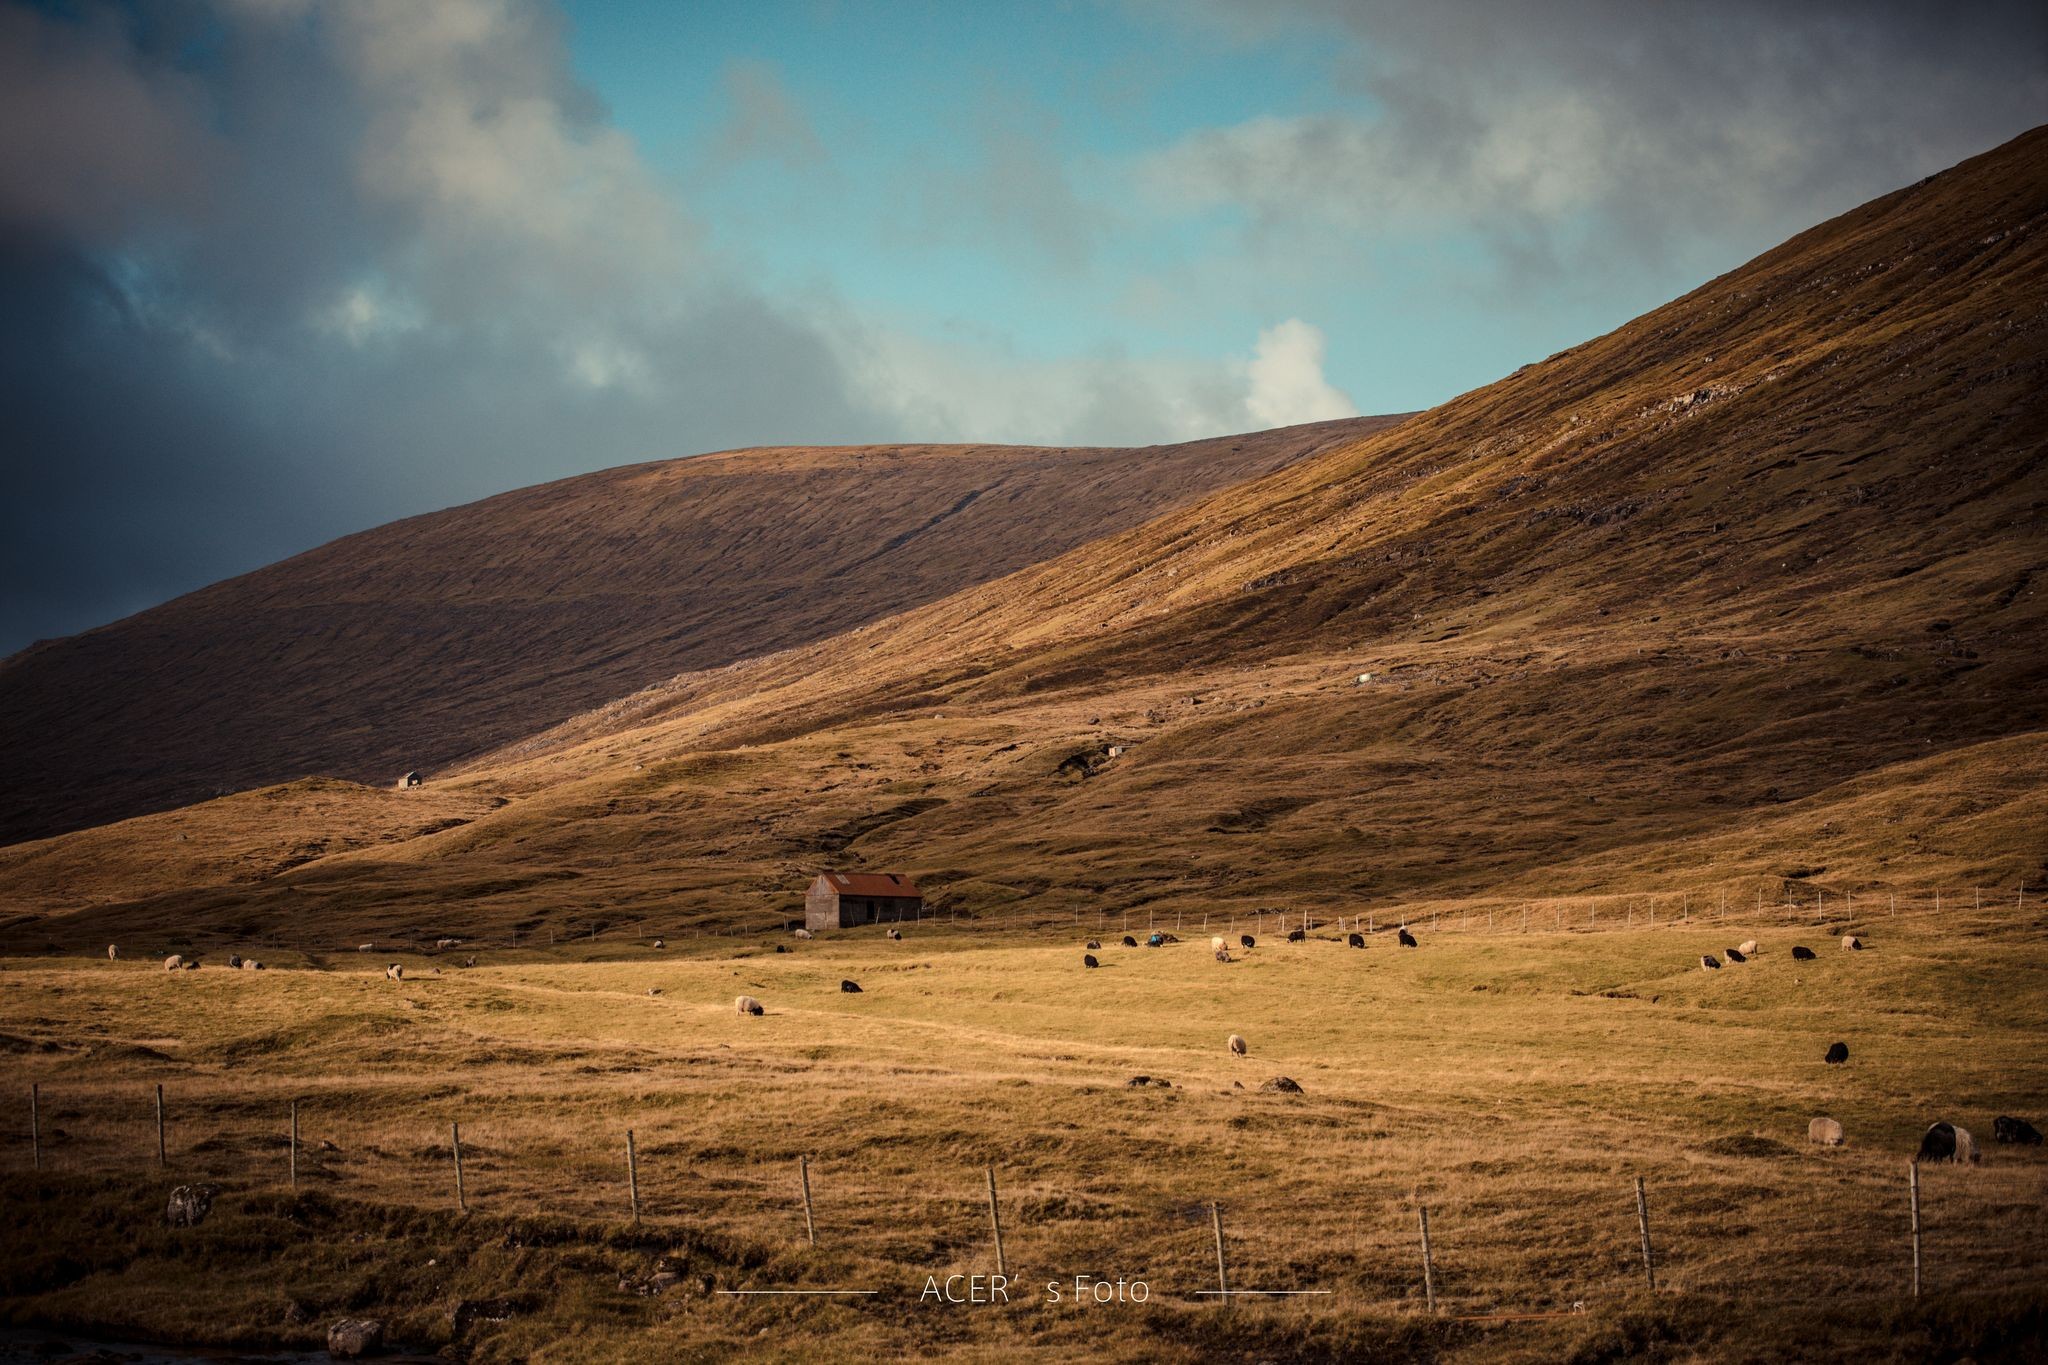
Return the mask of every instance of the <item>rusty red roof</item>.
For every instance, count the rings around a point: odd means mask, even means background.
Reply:
[[[820,875],[832,889],[842,894],[869,897],[921,898],[921,892],[909,878],[893,873],[881,874],[826,872]]]

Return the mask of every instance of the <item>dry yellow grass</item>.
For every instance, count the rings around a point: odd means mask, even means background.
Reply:
[[[6,1141],[10,1188],[41,1244],[11,1246],[6,1273],[15,1316],[214,1342],[307,1341],[343,1310],[387,1314],[403,1340],[440,1345],[454,1300],[513,1294],[520,1314],[472,1332],[475,1359],[606,1360],[754,1352],[767,1356],[1092,1354],[1133,1359],[1345,1354],[1542,1359],[1650,1353],[1809,1359],[2001,1348],[2036,1332],[2048,1307],[2038,1230],[2048,1172],[2039,1150],[1988,1146],[1990,1117],[2048,1103],[2043,917],[2000,906],[1861,919],[1871,950],[1847,954],[1801,912],[1591,932],[1488,932],[1455,908],[1418,950],[1267,939],[1243,962],[1216,964],[1193,926],[1163,950],[1104,947],[1101,971],[1080,968],[1080,939],[914,927],[902,944],[859,930],[777,954],[757,942],[595,947],[413,958],[401,985],[354,956],[289,971],[164,973],[154,964],[6,962],[0,1012],[19,1086],[44,1085],[45,1187],[77,1205],[36,1199],[20,1109]],[[1909,1303],[1904,1170],[1922,1127],[1943,1116],[1987,1140],[1983,1168],[1925,1171],[1930,1298]],[[1014,1299],[1006,1308],[919,1305],[924,1277],[993,1270],[981,1170],[1000,1178]],[[1219,1309],[1195,1294],[1214,1285],[1209,1201],[1222,1203],[1235,1287],[1329,1289],[1329,1295]],[[170,1182],[202,1178],[228,1190],[215,1221],[188,1233],[149,1228]],[[1048,1306],[1043,1286],[1082,1273],[1145,1280],[1145,1307]],[[1648,1181],[1662,1285],[1642,1290],[1631,1181]],[[878,1287],[875,1300],[758,1300],[703,1293],[712,1288]],[[617,1289],[667,1253],[690,1269],[684,1290],[650,1301]],[[1442,1314],[1423,1311],[1416,1203],[1430,1205]],[[283,1196],[285,1112],[301,1102],[303,1199]],[[1696,958],[1755,934],[1766,946],[1755,963],[1707,974]],[[626,1128],[636,1130],[645,1227],[626,1228]],[[170,1172],[154,1170],[151,1086],[170,1096]],[[809,1154],[821,1246],[805,1248],[795,1162]],[[470,1217],[454,1214],[449,1122],[463,1124]],[[1847,1125],[1847,1149],[1806,1147],[1806,1119],[1825,1112]],[[137,1246],[98,1260],[91,1248],[111,1231]],[[732,1013],[742,990],[767,1003],[759,1020]],[[1835,1038],[1851,1043],[1847,1068],[1820,1063]],[[1497,1324],[1464,1319],[1526,1312],[1568,1316]],[[1259,1093],[1284,1073],[1305,1095]],[[1169,1078],[1173,1089],[1126,1087],[1137,1074]],[[1230,1031],[1251,1039],[1245,1060],[1223,1049]]]

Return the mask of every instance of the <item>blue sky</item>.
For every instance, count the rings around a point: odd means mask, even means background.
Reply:
[[[1066,0],[1062,3],[606,0],[0,0],[0,241],[0,425],[8,451],[0,513],[0,652],[106,621],[359,528],[585,470],[743,445],[928,441],[1142,444],[1435,404],[1625,321],[1826,217],[1993,146],[2048,117],[2048,12],[2036,4],[1573,0],[1509,6],[1466,0]]]

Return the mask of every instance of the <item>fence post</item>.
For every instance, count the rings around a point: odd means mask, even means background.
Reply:
[[[1656,1287],[1653,1251],[1647,1211],[1647,1205],[1644,1180],[1639,1175],[1635,1180],[1635,1192],[1647,1287],[1654,1294]]]
[[[811,1246],[815,1247],[816,1243],[810,1186],[808,1178],[808,1156],[800,1156],[800,1179],[804,1210],[807,1240]]]
[[[31,1127],[33,1167],[37,1172],[41,1171],[39,1123],[39,1085],[31,1084]]]
[[[290,1103],[289,1164],[289,1182],[291,1187],[295,1189],[297,1184],[297,1161],[300,1131],[299,1127],[298,1104],[295,1098]]]
[[[1922,1256],[1918,1161],[1909,1161],[1909,1193],[1911,1217],[1912,1261],[1912,1295],[1916,1298],[1920,1296]]]
[[[998,1275],[1007,1275],[1007,1271],[997,1199],[996,1183],[991,1164],[986,1170],[988,1198],[997,1262]]]
[[[1220,1206],[1213,1201],[1211,1207],[1218,1276],[1218,1288],[1219,1298],[1223,1306],[1227,1308],[1230,1302],[1230,1293],[1228,1285],[1224,1243],[1220,1219]]]
[[[158,1163],[160,1170],[167,1167],[165,1132],[165,1115],[163,1087],[159,1082],[155,1087],[155,1103]]]
[[[1426,1205],[1420,1205],[1419,1216],[1427,1308],[1432,1315],[1436,1312],[1436,1300],[1433,1277],[1433,1264],[1429,1231],[1429,1217]]]
[[[467,1212],[466,1196],[464,1189],[462,1161],[459,1128],[459,1122],[451,1122],[451,1144],[453,1156],[455,1186],[459,1209],[463,1212]]]
[[[637,1158],[633,1131],[629,1127],[626,1131],[626,1148],[629,1184],[629,1201],[633,1225],[638,1226],[641,1221],[640,1206],[637,1183]]]

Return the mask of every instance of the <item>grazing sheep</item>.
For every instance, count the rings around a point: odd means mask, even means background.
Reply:
[[[199,969],[200,965],[200,961],[195,957],[185,959],[182,964],[183,970],[190,971]]]
[[[2003,1144],[2040,1145],[2044,1142],[2042,1133],[2026,1120],[2010,1116],[2000,1116],[1993,1120],[1993,1141]]]
[[[1246,934],[1240,936],[1240,944],[1243,949],[1249,951],[1255,947],[1255,940],[1252,935]]]
[[[1124,935],[1122,942],[1124,947],[1136,947],[1137,943],[1136,939],[1129,935]]]
[[[1403,926],[1398,931],[1398,941],[1400,946],[1414,948],[1418,946],[1417,939]]]
[[[238,954],[230,954],[227,965],[230,969],[238,969],[241,967],[243,960]]]
[[[1221,963],[1230,963],[1232,959],[1227,946],[1220,946],[1214,949],[1214,954],[1215,960]]]
[[[1305,941],[1306,935],[1306,931],[1302,929],[1297,929],[1288,932],[1286,936],[1287,941],[1292,942],[1300,942]]]
[[[466,958],[463,965],[467,968],[474,968],[477,963],[476,956],[472,955]]]
[[[1245,1039],[1241,1035],[1231,1034],[1227,1040],[1227,1045],[1232,1055],[1243,1056],[1247,1055],[1248,1047]]]
[[[1844,1142],[1844,1129],[1839,1121],[1826,1117],[1815,1117],[1810,1121],[1808,1131],[1809,1142],[1817,1145],[1830,1146],[1841,1146]]]
[[[1721,968],[1721,963],[1711,955],[1702,955],[1700,959],[1700,964],[1704,969],[1713,970],[1717,970]]]
[[[857,993],[863,993],[862,987],[856,982],[849,979],[843,979],[840,985],[841,992],[850,994]]]
[[[1146,946],[1156,948],[1163,945],[1165,941],[1165,936],[1155,932],[1148,936]]]
[[[774,952],[780,954],[784,954],[791,951],[787,945],[779,943],[774,946]]]
[[[1351,948],[1362,949],[1366,947],[1366,942],[1363,935],[1352,931],[1347,938],[1347,943]]]
[[[1221,935],[1216,936],[1212,936],[1211,943],[1212,951],[1219,951],[1224,950],[1228,947],[1226,941]]]
[[[1861,950],[1864,946],[1858,936],[1852,934],[1842,936],[1841,945],[1845,950]]]
[[[793,936],[800,940],[809,940],[814,938],[814,932],[807,928],[799,928],[794,931]]]
[[[1746,955],[1740,950],[1736,948],[1725,948],[1723,954],[1726,960],[1732,963],[1743,963],[1747,961]]]
[[[735,1004],[736,1014],[743,1016],[761,1016],[764,1012],[764,1008],[758,1000],[748,995],[741,995],[736,997]]]
[[[1756,956],[1759,952],[1759,942],[1753,939],[1745,941],[1739,945],[1739,951],[1746,956]]]
[[[451,937],[438,938],[435,945],[437,950],[446,950],[460,945],[460,940]]]
[[[1803,946],[1795,945],[1791,950],[1791,955],[1794,960],[1808,961],[1815,960],[1816,954],[1809,948]]]
[[[892,928],[887,931],[886,936],[889,940],[896,941],[901,941],[902,937],[901,930]]]
[[[164,969],[168,972],[181,970],[184,964],[184,960],[181,955],[173,954],[164,959]]]
[[[1922,1162],[1954,1162],[1960,1164],[1974,1164],[1982,1159],[1973,1137],[1967,1130],[1944,1121],[1937,1121],[1926,1130],[1916,1158]]]
[[[387,979],[395,981],[403,980],[403,968],[401,964],[394,963],[388,965],[386,971]]]
[[[1101,949],[1101,943],[1095,939],[1090,939],[1084,944],[1085,948],[1092,951]]]
[[[665,949],[665,940],[657,937],[652,944],[652,949],[659,950]],[[471,961],[473,965],[473,959]]]
[[[357,951],[360,953],[369,953],[374,951],[375,947],[374,943],[363,943],[358,945]]]
[[[1084,954],[1084,967],[1092,969],[1099,967],[1099,960],[1092,954]]]
[[[109,960],[117,960],[119,955],[118,949],[117,945],[110,944],[107,949],[107,956]]]
[[[646,993],[649,997],[659,997],[662,993],[661,988],[657,987],[650,987]]]
[[[244,959],[241,963],[241,970],[258,971],[264,970],[264,964],[257,960],[251,959]]]
[[[1284,1076],[1276,1076],[1261,1084],[1260,1090],[1264,1092],[1298,1094],[1303,1093],[1301,1086],[1291,1078]]]
[[[1830,1045],[1824,1057],[1825,1064],[1838,1065],[1845,1064],[1849,1058],[1849,1050],[1844,1042],[1838,1041]]]

